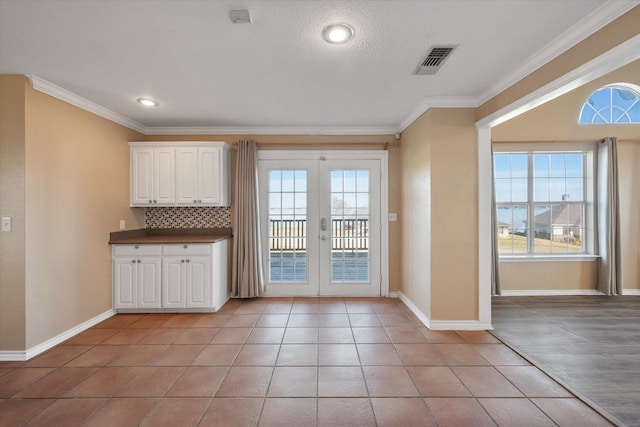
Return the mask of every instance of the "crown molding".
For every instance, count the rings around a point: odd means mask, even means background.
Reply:
[[[533,55],[525,63],[509,72],[499,81],[491,86],[477,97],[479,106],[483,104],[544,65],[562,54],[605,26],[640,4],[640,0],[609,0],[591,13],[585,18],[556,38]]]
[[[479,105],[476,97],[458,96],[437,96],[435,97],[429,97],[425,98],[415,107],[411,113],[399,126],[398,132],[402,132],[430,108],[477,108]]]
[[[222,126],[200,127],[181,127],[147,127],[145,134],[150,135],[213,135],[224,134],[259,135],[388,135],[392,135],[397,132],[397,128],[393,126],[371,127],[289,127],[267,126],[240,126],[234,127]]]
[[[141,133],[146,134],[147,128],[141,124],[124,116],[110,110],[60,87],[37,76],[29,74],[25,76],[29,79],[32,88],[66,102],[101,117]]]
[[[486,126],[493,127],[511,119],[532,109],[556,98],[589,82],[636,60],[640,59],[640,33],[632,38],[626,41],[557,79],[543,86],[520,99],[483,118],[476,123],[477,128]]]

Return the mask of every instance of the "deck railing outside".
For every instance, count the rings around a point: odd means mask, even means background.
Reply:
[[[307,228],[305,219],[272,219],[270,222],[270,250],[299,251],[305,251],[307,248]],[[346,249],[353,250],[367,250],[369,241],[368,224],[368,219],[356,218],[358,219],[332,219],[331,229],[332,233],[332,250],[338,250]]]

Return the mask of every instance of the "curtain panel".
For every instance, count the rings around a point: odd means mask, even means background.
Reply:
[[[264,292],[264,279],[262,265],[260,222],[258,191],[257,146],[255,141],[243,141],[238,142],[235,181],[235,187],[232,274],[232,289],[231,296],[235,298],[251,298],[261,296]]]
[[[622,294],[621,271],[621,258],[620,223],[618,178],[617,141],[615,137],[608,137],[598,143],[597,152],[597,245],[599,257],[598,284],[598,290],[607,295],[615,295]]]
[[[492,180],[492,197],[491,210],[492,208],[491,218],[493,237],[491,241],[492,259],[492,265],[491,272],[492,276],[491,283],[491,295],[501,295],[500,279],[499,268],[500,264],[499,255],[498,226],[496,202],[495,181],[495,172],[494,163],[493,146],[492,148],[491,158]]]

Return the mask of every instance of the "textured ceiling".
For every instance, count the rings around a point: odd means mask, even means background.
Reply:
[[[427,98],[464,103],[480,103],[561,52],[622,13],[638,1],[562,0],[322,1],[213,1],[195,0],[167,1],[139,0],[117,1],[97,0],[0,0],[0,73],[32,74],[148,128],[171,127],[266,131],[277,129],[331,131],[382,133],[397,131]],[[414,76],[413,72],[431,44],[455,44],[459,46],[436,75]],[[335,22],[346,22],[355,29],[355,37],[346,45],[330,45],[320,38],[323,26]],[[229,10],[249,9],[253,24],[231,24]],[[143,95],[160,101],[160,106],[149,110],[134,102]]]

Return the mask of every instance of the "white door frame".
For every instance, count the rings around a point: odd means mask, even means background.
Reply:
[[[380,248],[380,259],[381,279],[380,288],[381,296],[389,297],[389,238],[388,215],[388,152],[380,150],[269,150],[258,150],[258,161],[263,160],[363,160],[379,160],[381,169],[380,172],[381,177],[380,188],[380,211],[381,225]]]

